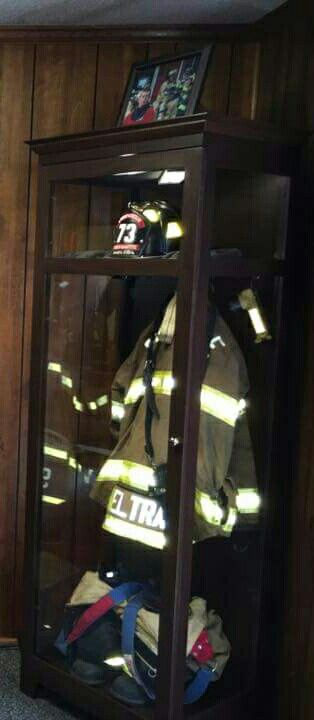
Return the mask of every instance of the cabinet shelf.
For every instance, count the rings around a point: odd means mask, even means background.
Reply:
[[[164,259],[160,258],[135,258],[130,259],[114,258],[87,259],[67,258],[45,258],[44,263],[44,271],[48,274],[58,274],[120,276],[152,276],[177,277],[179,272],[179,260],[175,258]],[[284,276],[286,271],[286,264],[284,260],[235,257],[212,257],[209,262],[209,274],[211,278],[218,277],[237,277],[242,278],[254,276]]]
[[[95,716],[102,720],[108,717],[114,720],[154,720],[154,705],[150,703],[141,707],[127,707],[113,697],[105,686],[101,688],[81,683],[72,676],[68,675],[66,668],[52,656],[49,660],[34,656],[31,660],[30,667],[49,692],[59,693],[60,683],[62,683],[64,699],[71,701],[78,710],[88,710],[91,704],[95,707]],[[242,703],[248,702],[249,690],[238,694],[236,699],[231,695],[219,700],[219,693],[215,692],[215,697],[207,708],[202,701],[195,706],[185,706],[184,715],[185,720],[238,720],[242,717],[241,708]]]
[[[178,261],[174,259],[148,258],[135,258],[129,259],[106,257],[107,258],[91,259],[63,258],[46,258],[44,262],[44,271],[49,274],[55,273],[70,274],[79,274],[113,276],[155,276],[176,277],[178,273]]]

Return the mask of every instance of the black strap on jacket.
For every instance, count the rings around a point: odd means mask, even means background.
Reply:
[[[159,412],[156,403],[156,399],[152,384],[153,375],[156,365],[156,360],[158,352],[159,344],[155,339],[155,335],[151,338],[147,353],[147,357],[144,369],[143,378],[145,388],[146,404],[145,427],[145,451],[153,465],[154,459],[154,450],[152,442],[152,437],[151,433],[153,417],[160,418]]]

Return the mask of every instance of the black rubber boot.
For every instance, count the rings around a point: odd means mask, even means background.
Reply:
[[[111,694],[116,698],[130,705],[144,705],[148,699],[143,689],[138,685],[134,679],[125,674],[117,676],[113,682],[110,688]]]
[[[83,682],[84,682],[90,685],[98,685],[103,684],[108,677],[108,673],[103,665],[95,664],[80,659],[76,659],[73,664],[71,668],[71,674],[72,674]]]

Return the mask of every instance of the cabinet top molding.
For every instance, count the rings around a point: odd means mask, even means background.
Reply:
[[[97,148],[140,143],[147,141],[159,141],[165,138],[176,141],[181,137],[193,136],[192,144],[203,145],[204,139],[212,135],[228,136],[256,140],[266,141],[279,144],[300,145],[304,140],[304,134],[297,132],[283,130],[272,125],[249,120],[238,119],[212,113],[200,113],[192,116],[131,127],[118,127],[78,134],[36,139],[26,142],[38,155],[46,155],[74,151],[78,149],[90,150]]]

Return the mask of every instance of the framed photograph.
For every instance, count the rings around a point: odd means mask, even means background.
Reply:
[[[203,49],[172,57],[154,59],[148,62],[133,65],[117,122],[117,126],[126,126],[156,122],[193,114],[199,96],[213,46],[211,45]]]

